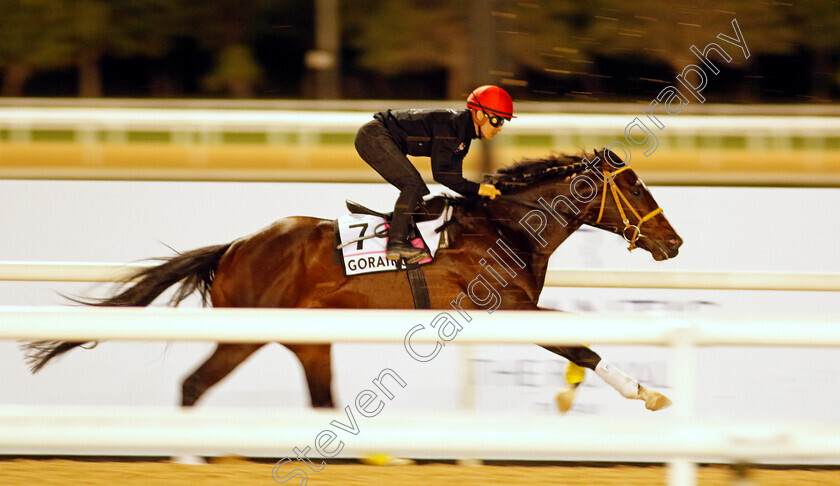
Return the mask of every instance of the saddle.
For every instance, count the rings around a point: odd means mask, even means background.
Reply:
[[[428,221],[432,221],[440,217],[443,212],[449,207],[451,207],[451,201],[455,198],[445,195],[438,195],[426,200],[422,201],[418,210],[412,213],[414,223],[419,223]],[[350,200],[346,200],[347,209],[353,214],[365,214],[380,217],[390,222],[393,214],[392,212],[385,213],[374,210]]]
[[[384,239],[375,230],[373,235],[354,239],[351,235],[348,240],[342,243],[341,228],[367,228],[369,223],[361,222],[365,218],[380,218],[390,222],[393,213],[385,213],[374,210],[353,201],[347,200],[346,205],[351,214],[345,218],[355,218],[354,224],[350,226],[343,217],[336,220],[336,242],[335,263],[343,266],[345,275],[395,270],[405,270],[416,309],[429,309],[431,304],[423,270],[421,265],[431,261],[431,259],[416,263],[392,262],[383,259],[384,253]],[[448,227],[452,222],[454,198],[446,195],[439,195],[421,202],[420,208],[412,214],[416,236],[421,236],[417,224],[427,223],[425,231],[440,235],[432,239],[437,241],[437,248],[448,248],[450,243]],[[363,240],[374,237],[380,239],[381,249],[376,251],[364,248]],[[355,250],[347,250],[348,244],[357,243]],[[378,259],[371,255],[382,252]],[[434,255],[435,248],[429,248]],[[422,245],[423,239],[418,238]]]

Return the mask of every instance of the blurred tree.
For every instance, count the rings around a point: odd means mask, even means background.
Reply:
[[[253,97],[255,86],[262,81],[263,73],[251,50],[247,45],[239,44],[233,44],[225,47],[219,55],[216,67],[213,73],[204,78],[204,86],[211,91],[220,92],[226,92],[236,98],[244,98]]]
[[[252,46],[256,39],[271,32],[271,20],[279,7],[278,2],[271,0],[251,0],[244,2],[240,0],[181,0],[180,22],[185,28],[185,33],[196,38],[200,44],[216,53],[216,63],[214,69],[204,80],[204,86],[212,90],[225,92],[236,97],[250,97],[254,95],[255,88],[262,80],[263,72],[253,53]]]
[[[176,13],[180,2],[169,0],[122,0],[118,2],[107,0],[42,0],[53,5],[51,9],[59,14],[61,23],[57,28],[57,34],[67,41],[67,46],[73,53],[73,60],[78,70],[79,94],[84,97],[97,97],[103,94],[100,61],[105,54],[118,57],[137,56],[161,56],[167,51],[178,26]]]
[[[391,81],[396,75],[415,83],[414,93],[440,92],[445,71],[447,97],[460,100],[475,83],[496,83],[518,91],[514,98],[523,99],[527,77],[539,75],[540,82],[557,79],[567,85],[597,83],[608,74],[622,73],[637,65],[656,66],[660,73],[671,70],[678,74],[687,64],[699,62],[689,49],[692,44],[702,49],[720,33],[732,35],[731,19],[737,18],[752,56],[746,63],[736,47],[723,45],[734,58],[727,68],[755,70],[756,79],[774,70],[778,73],[771,91],[792,96],[791,83],[808,86],[817,97],[826,99],[840,82],[840,0],[803,0],[796,2],[757,2],[750,0],[698,0],[676,4],[649,0],[630,2],[620,0],[469,0],[460,3],[443,0],[340,0],[346,70],[357,73],[357,85],[372,90],[364,84],[371,71]],[[235,96],[252,96],[257,86],[281,87],[284,92],[296,94],[301,78],[305,83],[304,54],[315,46],[312,0],[118,0],[0,0],[0,64],[3,96],[20,96],[34,72],[77,67],[81,96],[100,96],[104,91],[101,71],[102,57],[138,60],[140,74],[151,65],[165,72],[187,71],[192,91],[202,76],[206,89]],[[189,71],[178,63],[198,53],[202,59]],[[764,63],[750,65],[752,60],[763,56]],[[422,83],[434,83],[434,88],[418,87]],[[210,70],[210,57],[215,55],[215,67]],[[756,99],[762,93],[755,91],[749,94]],[[420,72],[426,77],[407,77]],[[623,81],[608,81],[619,87]]]
[[[666,64],[678,75],[687,64],[697,64],[700,60],[688,49],[694,44],[701,52],[711,41],[721,45],[733,59],[728,65],[721,60],[715,65],[726,65],[732,68],[744,68],[755,59],[754,55],[787,53],[793,51],[793,43],[798,33],[794,25],[786,21],[789,14],[787,4],[738,0],[697,1],[692,4],[675,4],[653,0],[640,0],[630,3],[623,0],[592,0],[587,4],[589,20],[584,31],[588,44],[587,49],[591,54],[612,57],[644,58]],[[731,22],[737,20],[750,53],[750,60],[745,60],[743,53],[736,47],[717,39],[717,35],[722,33],[730,37],[736,37]],[[713,53],[709,56],[713,63],[720,58]]]
[[[507,37],[500,36],[496,39],[506,39],[507,49],[515,53],[516,58],[521,64],[534,68],[544,68],[549,65],[573,68],[581,60],[578,56],[587,56],[583,49],[587,44],[587,39],[582,37],[583,29],[586,25],[589,12],[585,2],[566,1],[544,2],[530,2],[510,1],[504,12],[498,14],[509,21],[500,28],[501,33],[507,34]]]
[[[540,1],[502,0],[471,0],[465,4],[431,0],[366,0],[363,8],[355,2],[345,10],[351,43],[361,51],[360,62],[364,67],[385,75],[390,75],[444,69],[448,72],[448,98],[459,98],[476,83],[497,82],[514,89],[527,83],[520,72],[524,68],[541,72],[550,77],[561,78],[586,77],[592,74],[593,56],[601,52],[589,31],[593,9],[588,2],[569,0]]]
[[[721,44],[717,34],[735,36],[730,21],[737,19],[751,55],[747,61],[737,47],[723,43],[724,48],[733,58],[730,63],[718,62],[732,69],[746,69],[758,55],[791,54],[800,43],[819,53],[823,46],[835,45],[840,34],[840,16],[836,11],[838,2],[815,0],[797,4],[743,0],[694,1],[676,4],[654,0],[592,0],[585,2],[570,0],[539,1],[501,0],[472,0],[466,4],[434,0],[358,0],[345,7],[345,15],[351,27],[348,31],[352,44],[361,51],[360,62],[365,68],[387,75],[445,69],[448,73],[448,93],[450,98],[458,98],[470,86],[470,63],[477,53],[474,37],[494,45],[497,51],[493,68],[502,78],[515,77],[522,67],[567,80],[582,79],[584,83],[597,83],[596,59],[646,62],[668,66],[677,75],[686,65],[700,62],[688,48],[693,45],[702,50],[711,42]],[[474,36],[470,29],[475,25],[467,11],[494,17],[494,29]],[[815,31],[815,36],[802,40],[803,25]],[[515,85],[524,82],[519,79],[502,79]],[[792,21],[795,14],[811,20]]]
[[[445,69],[448,73],[447,92],[450,99],[460,98],[469,88],[470,51],[467,12],[460,3],[442,0],[362,0],[358,2],[343,2],[343,15],[352,37],[350,43],[361,51],[359,62],[363,67],[382,74],[389,75]]]
[[[840,52],[840,0],[803,0],[792,4],[787,4],[789,16],[788,23],[797,26],[798,33],[794,45],[802,51],[810,51],[813,59],[811,77],[811,94],[821,100],[829,99],[831,87],[835,85],[840,85],[840,70],[836,63],[836,57]]]
[[[506,68],[511,74],[521,67],[542,73],[543,76],[567,82],[575,78],[583,79],[585,84],[590,84],[593,75],[592,40],[585,35],[590,16],[589,3],[571,0],[544,2],[528,2],[509,0],[503,11],[499,13],[497,41],[503,44],[503,49],[511,65]]]
[[[2,8],[0,18],[0,68],[3,72],[2,96],[22,96],[26,82],[32,74],[39,70],[70,65],[72,56],[72,49],[60,28],[62,22],[58,13],[52,9],[51,0],[1,0],[0,4]]]

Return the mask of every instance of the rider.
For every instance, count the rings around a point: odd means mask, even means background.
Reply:
[[[418,171],[405,155],[430,157],[432,173],[435,181],[463,195],[477,195],[495,198],[501,192],[490,184],[479,184],[465,179],[462,174],[463,160],[469,149],[472,138],[491,139],[501,130],[503,123],[513,118],[513,104],[510,95],[500,87],[485,84],[473,90],[467,99],[466,110],[431,109],[387,110],[375,114],[374,119],[360,128],[355,139],[355,146],[359,155],[387,181],[400,190],[390,225],[386,256],[390,261],[404,258],[409,262],[419,261],[429,256],[426,250],[413,247],[408,240],[412,215],[429,191]]]

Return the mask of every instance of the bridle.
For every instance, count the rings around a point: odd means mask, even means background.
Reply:
[[[662,212],[662,208],[658,207],[642,217],[636,210],[619,189],[614,180],[619,173],[630,167],[626,166],[612,172],[602,169],[604,180],[599,214],[595,224],[599,224],[603,216],[606,203],[607,188],[609,187],[625,228],[621,232],[622,237],[629,243],[628,251],[631,251],[637,247],[636,243],[642,235],[641,231],[641,227],[643,223],[651,219]],[[639,222],[635,225],[631,225],[622,205],[622,200]],[[632,229],[632,236],[628,237],[626,232]]]
[[[641,216],[620,190],[614,180],[617,175],[630,167],[626,166],[612,172],[602,169],[604,181],[598,218],[593,225],[599,225],[603,217],[606,201],[607,187],[612,194],[625,229],[613,232],[620,233],[629,244],[628,251],[632,251],[637,247],[636,243],[640,237],[644,236],[640,230],[643,223],[662,213],[663,209],[658,207],[645,215]],[[498,199],[511,202],[542,211],[544,207],[535,203],[506,195],[499,195]],[[636,225],[630,223],[624,208],[625,204],[638,221]],[[576,215],[560,212],[561,214],[575,220],[582,221]],[[612,230],[613,229],[601,226],[602,229]],[[628,230],[632,230],[631,236],[628,236]]]

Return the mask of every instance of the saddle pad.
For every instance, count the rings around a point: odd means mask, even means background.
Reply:
[[[397,270],[397,262],[386,259],[385,253],[387,226],[385,219],[376,216],[357,214],[350,214],[339,217],[337,222],[340,244],[352,242],[341,249],[343,265],[346,276],[357,275]],[[422,222],[417,225],[422,238],[411,241],[414,246],[421,247],[424,243],[433,257],[437,249],[441,234],[434,231],[444,223],[445,214],[442,214],[437,220]],[[420,262],[421,265],[433,261],[429,258]],[[376,233],[383,235],[378,237],[366,238]]]

